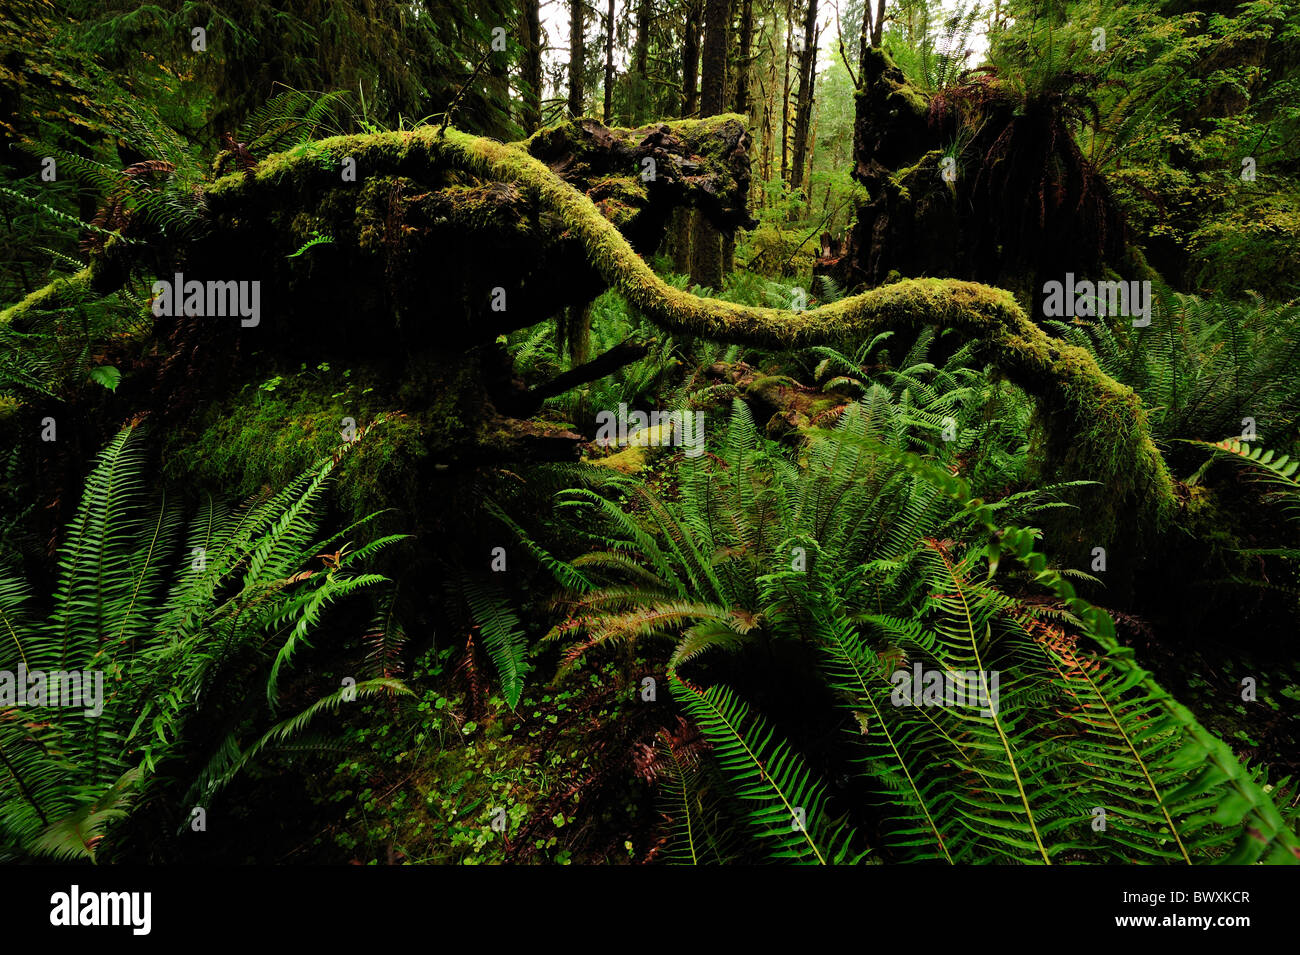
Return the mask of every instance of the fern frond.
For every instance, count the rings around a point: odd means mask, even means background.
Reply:
[[[825,794],[805,767],[801,758],[775,737],[760,718],[751,717],[747,708],[728,688],[717,686],[701,690],[684,683],[675,673],[669,673],[670,691],[699,727],[712,746],[717,763],[736,788],[736,797],[752,805],[745,817],[772,859],[810,864],[835,864],[847,860],[851,835],[840,823],[826,818]]]

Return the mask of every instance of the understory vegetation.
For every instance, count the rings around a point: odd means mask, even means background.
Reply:
[[[443,864],[1297,864],[1300,849],[1300,133],[1300,4],[1296,0],[984,2],[949,0],[619,0],[605,4],[475,0],[378,6],[357,0],[244,0],[223,4],[18,0],[0,15],[0,829],[0,862]]]

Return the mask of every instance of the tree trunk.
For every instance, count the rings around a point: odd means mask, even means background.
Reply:
[[[648,59],[651,19],[651,0],[640,0],[637,17],[637,34],[632,61],[633,65],[630,90],[629,121],[634,127],[645,121],[648,103],[649,79],[648,69],[649,63]]]
[[[669,247],[673,262],[673,270],[678,274],[691,275],[691,237],[693,230],[692,210],[685,208],[678,208],[673,211],[669,235]]]
[[[804,23],[803,48],[799,58],[799,85],[796,112],[790,185],[798,189],[803,182],[815,74],[814,69],[817,44],[817,0],[809,0]]]
[[[590,360],[591,330],[591,305],[588,303],[569,305],[560,324],[562,344],[570,359],[570,369],[585,364]]]
[[[760,83],[764,103],[763,116],[761,160],[761,177],[763,182],[769,181],[773,174],[775,151],[775,133],[778,66],[780,59],[777,53],[775,27],[768,34],[768,71],[766,84]]]
[[[523,0],[521,32],[524,38],[524,46],[522,67],[523,81],[522,99],[523,103],[521,118],[525,134],[530,134],[541,126],[542,71],[540,9],[539,0]]]
[[[486,133],[500,139],[510,138],[511,122],[511,104],[508,53],[494,51],[490,55],[483,86],[489,91],[489,103],[501,105],[492,110],[493,120],[484,127]]]
[[[785,13],[786,31],[786,42],[783,72],[782,110],[781,133],[781,177],[783,182],[789,183],[789,140],[790,130],[789,119],[791,84],[790,79],[790,66],[793,37],[793,13],[791,0],[787,0]]]
[[[813,188],[811,180],[812,176],[812,158],[814,154],[817,135],[817,122],[813,121],[808,138],[808,166],[806,178],[808,183],[807,194],[807,199],[805,207],[805,216],[812,217]],[[831,208],[827,204],[826,209]]]
[[[583,82],[585,66],[584,61],[584,0],[570,0],[570,28],[569,51],[569,86],[568,109],[571,116],[575,118],[582,116],[584,112],[584,97]]]
[[[733,106],[733,111],[747,116],[750,109],[750,76],[752,53],[753,29],[753,0],[742,0],[741,12],[739,21],[738,58],[736,77],[736,89]]]
[[[863,0],[863,17],[859,34],[858,55],[858,89],[866,82],[862,77],[862,71],[867,55],[867,51],[871,44],[873,33],[873,27],[870,0]]]
[[[608,0],[608,5],[606,19],[605,78],[603,122],[607,125],[612,123],[614,68],[613,56],[615,23],[614,25],[615,0]]]
[[[876,14],[874,23],[871,43],[872,47],[879,48],[882,44],[884,18],[885,16],[886,0],[878,0]],[[864,0],[864,2],[869,2],[869,0]]]
[[[687,9],[683,41],[682,106],[682,118],[694,116],[697,106],[697,85],[700,55],[700,21],[701,17],[700,0],[691,0]]]
[[[688,0],[683,39],[682,101],[682,117],[690,117],[696,113],[699,64],[700,63],[701,5],[702,0]],[[691,241],[694,230],[694,220],[692,211],[688,209],[675,210],[672,228],[672,252],[675,272],[692,275]]]
[[[727,43],[730,30],[730,0],[705,0],[705,28],[701,77],[700,112],[702,117],[717,115],[725,111],[727,99]],[[706,217],[697,214],[692,245],[691,280],[702,286],[718,290],[722,288],[723,253],[721,234]]]
[[[700,100],[701,116],[712,116],[724,112],[727,98],[727,43],[730,24],[730,0],[706,0],[705,11],[705,35],[703,51]]]

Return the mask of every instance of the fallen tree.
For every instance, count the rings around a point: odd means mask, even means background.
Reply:
[[[409,350],[437,356],[427,364],[428,427],[446,431],[431,442],[449,456],[511,455],[513,427],[493,407],[492,395],[508,392],[508,371],[463,357],[505,332],[532,325],[610,285],[665,331],[777,349],[859,341],[883,331],[938,326],[956,330],[975,343],[977,355],[1039,401],[1050,463],[1064,475],[1099,480],[1114,511],[1136,510],[1161,525],[1175,504],[1173,483],[1151,438],[1145,410],[1135,393],[1107,376],[1087,352],[1045,335],[1006,291],[959,280],[911,279],[884,286],[811,310],[795,312],[702,298],[667,285],[638,253],[652,250],[674,204],[696,204],[722,227],[741,225],[747,165],[743,127],[736,116],[603,133],[578,125],[565,152],[560,133],[543,131],[526,143],[511,145],[435,127],[323,139],[224,176],[204,190],[208,229],[200,239],[172,249],[167,265],[194,279],[239,277],[261,283],[264,320],[250,332],[262,353],[300,346],[304,335],[356,356],[374,355],[392,334]],[[207,368],[228,357],[243,334],[214,318],[178,317],[159,324],[174,347],[158,377],[169,401],[203,375],[194,355],[204,350]],[[10,322],[59,298],[58,286],[37,292],[0,317]],[[127,273],[98,263],[68,287],[92,284],[106,272]],[[328,239],[306,264],[293,251],[314,239]],[[521,438],[534,450],[539,444],[537,425],[520,423]],[[109,243],[104,259],[139,252]],[[652,159],[653,178],[638,180],[646,158]],[[344,167],[358,170],[355,182],[339,175]]]
[[[863,340],[882,331],[935,325],[956,329],[977,343],[977,354],[1039,400],[1063,471],[1093,474],[1118,498],[1139,498],[1160,522],[1174,504],[1173,483],[1151,438],[1144,408],[1135,393],[1107,376],[1087,352],[1049,337],[1027,317],[1010,293],[969,282],[932,279],[906,280],[800,313],[700,298],[670,286],[657,276],[592,202],[521,150],[450,130],[443,135],[430,130],[411,136],[447,163],[487,179],[520,183],[535,191],[542,205],[557,212],[578,236],[601,276],[664,329],[730,342],[781,348]],[[348,149],[354,145],[346,141],[321,144],[329,149]]]

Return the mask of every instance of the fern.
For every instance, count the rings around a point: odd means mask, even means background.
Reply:
[[[1225,433],[1240,432],[1245,416],[1253,418],[1262,432],[1289,431],[1300,410],[1300,305],[1267,305],[1257,297],[1241,301],[1185,295],[1157,286],[1152,326],[1139,334],[1110,328],[1105,322],[1048,323],[1068,340],[1089,350],[1107,374],[1135,389],[1150,409],[1156,433],[1165,438],[1208,440]]]
[[[961,505],[971,524],[990,536],[982,551],[992,576],[1006,555],[1027,567],[1036,581],[1059,599],[1100,652],[1093,658],[1105,676],[1064,679],[1062,688],[1078,701],[1089,725],[1080,745],[1080,764],[1094,768],[1103,746],[1107,757],[1106,766],[1121,766],[1120,776],[1101,775],[1107,785],[1097,792],[1098,806],[1114,805],[1117,786],[1124,826],[1117,841],[1122,848],[1144,857],[1243,864],[1261,861],[1294,863],[1300,860],[1300,843],[1261,784],[1258,773],[1243,768],[1226,744],[1209,732],[1133,661],[1131,651],[1118,645],[1111,616],[1078,597],[1073,588],[1035,549],[1032,531],[999,526],[985,504],[972,496],[967,483],[911,454],[881,447],[878,451],[938,488],[946,498]],[[1083,851],[1077,840],[1066,840],[1055,851]],[[1054,666],[1070,659],[1054,650]],[[1059,829],[1053,822],[1045,830],[1050,834]],[[1151,795],[1139,795],[1146,786]],[[1094,732],[1109,725],[1109,732]]]
[[[289,254],[286,258],[293,259],[300,256],[310,249],[320,245],[333,243],[333,237],[326,235],[322,235],[318,232],[313,232],[313,236],[293,253]]]
[[[0,575],[0,669],[99,671],[108,689],[99,716],[84,715],[80,708],[61,708],[27,721],[12,709],[0,717],[0,842],[26,855],[94,859],[112,840],[115,827],[162,784],[155,772],[162,761],[204,755],[190,750],[186,731],[218,712],[244,726],[260,714],[248,689],[249,672],[265,673],[272,703],[278,675],[317,626],[326,605],[384,581],[379,575],[302,571],[313,555],[314,513],[338,459],[327,458],[269,499],[232,509],[207,500],[181,538],[179,510],[161,494],[156,501],[144,483],[145,464],[135,431],[127,428],[108,443],[89,477],[58,557],[59,576],[45,620],[33,613],[31,589],[13,575]],[[201,789],[222,784],[267,745],[287,739],[334,697],[275,728],[248,752],[220,743],[209,757]],[[382,681],[365,684],[365,691],[399,692],[397,683]]]
[[[1073,585],[1036,550],[1037,531],[1006,523],[1056,507],[1080,482],[983,501],[952,468],[951,447],[916,441],[929,422],[907,403],[912,393],[927,401],[963,388],[959,375],[940,376],[932,366],[892,393],[877,383],[830,428],[815,432],[795,463],[759,436],[746,407],[737,401],[727,433],[711,444],[716,453],[672,469],[663,494],[620,481],[621,503],[588,488],[561,493],[557,513],[584,512],[583,528],[605,544],[565,565],[584,575],[556,600],[566,617],[549,635],[566,643],[561,671],[612,642],[667,641],[671,690],[712,746],[708,760],[755,806],[739,820],[769,858],[829,861],[848,858],[840,830],[819,814],[828,832],[789,830],[790,813],[801,798],[824,808],[829,790],[726,684],[733,661],[785,641],[809,646],[845,713],[864,730],[852,742],[864,784],[883,811],[883,850],[904,861],[1124,862],[1293,861],[1296,840],[1257,778],[1150,678],[1116,642],[1110,617],[1076,596]],[[932,671],[977,674],[988,697],[993,672],[1000,676],[998,705],[970,708],[896,706],[892,674],[915,662]],[[694,819],[681,810],[671,817],[675,851],[696,856]],[[1104,809],[1107,829],[1094,831],[1095,811]],[[912,359],[925,358],[925,341],[913,347]],[[999,579],[1022,567],[1013,587]],[[680,779],[667,795],[681,799]],[[929,447],[930,460],[909,449]]]
[[[1253,447],[1235,438],[1231,438],[1215,443],[1191,440],[1186,443],[1212,449],[1218,456],[1235,462],[1239,465],[1249,469],[1260,485],[1272,489],[1264,496],[1269,500],[1281,503],[1284,512],[1290,520],[1300,521],[1300,480],[1296,477],[1300,469],[1300,459],[1292,459],[1286,454],[1277,455],[1272,451],[1259,446]]]
[[[524,678],[530,670],[526,660],[527,647],[521,623],[498,586],[489,582],[461,574],[462,593],[481,632],[484,644],[497,670],[506,704],[513,709],[517,704],[522,694]]]
[[[826,816],[826,796],[797,756],[783,742],[776,741],[760,719],[751,718],[747,707],[723,686],[697,690],[670,672],[670,691],[696,722],[712,746],[719,765],[735,787],[735,797],[752,806],[744,816],[771,859],[823,865],[841,863],[849,858],[852,834]]]

